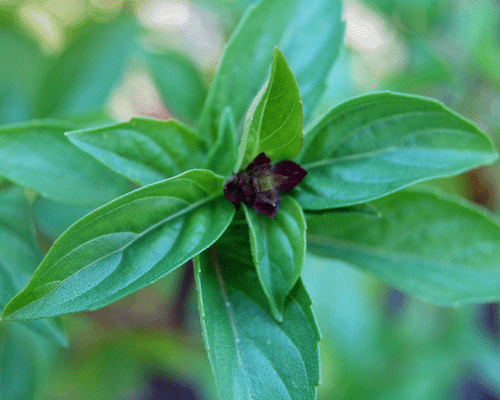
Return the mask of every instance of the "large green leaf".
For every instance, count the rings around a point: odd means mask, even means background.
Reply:
[[[211,148],[207,156],[206,162],[204,163],[203,167],[211,170],[220,175],[226,176],[236,171],[237,153],[235,139],[235,132],[236,130],[234,118],[231,108],[229,106],[222,112],[217,139],[215,143]]]
[[[8,301],[20,291],[28,282],[33,272],[42,259],[42,254],[35,240],[35,232],[31,216],[31,209],[22,189],[13,185],[9,188],[0,191],[0,309],[4,308]],[[50,319],[39,321],[32,321],[23,323],[27,329],[60,345],[67,345],[67,338],[57,321]],[[0,332],[2,332],[2,327],[0,323]],[[12,325],[19,325],[19,322]]]
[[[117,199],[96,210],[73,225],[56,241],[24,290],[7,305],[2,315],[3,319],[13,320],[32,319],[73,312],[100,308],[150,284],[184,263],[209,246],[223,233],[234,215],[234,206],[221,195],[223,179],[206,170],[193,170],[167,180],[141,188]]]
[[[399,192],[375,201],[374,205],[383,216],[379,219],[343,214],[308,216],[308,249],[315,253],[345,260],[374,274],[391,285],[422,299],[436,304],[453,305],[465,303],[500,301],[500,225],[483,210],[461,200],[440,194],[413,190]]]
[[[192,124],[196,122],[200,114],[207,91],[201,75],[197,68],[188,58],[177,52],[171,52],[159,54],[153,54],[148,52],[144,52],[144,56],[154,79],[158,87],[166,107],[174,116]]]
[[[260,152],[265,152],[267,156],[275,160],[296,158],[302,146],[302,109],[299,91],[294,77],[283,54],[277,47],[273,53],[271,72],[268,80],[254,100],[246,116],[244,130],[239,149],[238,161],[236,170],[247,166]]]
[[[319,355],[318,350],[319,332],[313,315],[310,309],[311,301],[300,279],[287,299],[283,315],[283,322],[279,323],[269,315],[268,303],[260,286],[255,284],[257,278],[255,272],[238,262],[228,265],[218,261],[217,253],[211,248],[211,261],[208,252],[203,253],[195,259],[195,272],[202,326],[207,349],[216,381],[220,399],[229,400],[238,399],[242,400],[263,399],[312,400],[316,398],[316,387],[319,383]]]
[[[164,121],[142,118],[132,118],[130,121],[97,128],[68,132],[67,136],[71,142],[100,161],[109,168],[142,185],[153,183],[173,176],[190,169],[200,167],[204,157],[201,143],[196,134],[186,126],[174,120]]]
[[[132,52],[137,49],[136,38],[136,27],[133,20],[129,18],[119,18],[109,23],[103,24],[93,24],[73,43],[62,54],[53,64],[51,69],[43,83],[42,89],[39,97],[38,112],[38,117],[45,117],[56,114],[75,114],[86,113],[104,108],[111,91],[120,79]]]
[[[498,156],[489,138],[474,125],[437,102],[422,97],[385,92],[361,96],[343,103],[326,114],[307,130],[304,136],[304,147],[297,161],[309,172],[301,185],[296,188],[295,197],[304,209],[327,209],[360,203],[383,196],[418,181],[457,174],[480,165],[494,162]]]
[[[308,121],[311,112],[325,89],[327,76],[338,54],[343,42],[344,23],[341,19],[342,11],[342,2],[338,0],[318,0],[313,2],[302,0],[263,0],[254,6],[250,6],[229,41],[210,88],[200,119],[200,130],[214,140],[222,111],[228,105],[232,107],[238,127],[252,101],[266,80],[268,69],[268,62],[275,46],[279,47],[285,54],[297,80],[304,107],[304,121]]]
[[[7,126],[0,129],[0,174],[13,182],[38,192],[44,197],[64,203],[82,206],[99,205],[112,199],[124,193],[129,189],[129,185],[125,179],[103,166],[93,158],[70,143],[68,139],[64,136],[64,132],[71,129],[59,123],[40,121],[35,121],[29,123]]]
[[[274,220],[244,206],[245,213],[249,228],[252,254],[259,279],[265,294],[270,303],[272,314],[278,321],[282,321],[285,300],[297,281],[304,265],[306,246],[306,237],[305,233],[306,227],[304,216],[300,207],[291,197],[288,196],[282,199],[282,203]]]

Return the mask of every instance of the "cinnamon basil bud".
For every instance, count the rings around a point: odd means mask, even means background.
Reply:
[[[242,202],[259,213],[274,219],[280,205],[280,194],[283,192],[289,192],[301,182],[308,172],[301,167],[297,163],[288,160],[282,161],[274,165],[271,164],[271,160],[262,152],[241,172],[234,175],[227,181],[224,187],[224,193],[226,198],[238,208]]]

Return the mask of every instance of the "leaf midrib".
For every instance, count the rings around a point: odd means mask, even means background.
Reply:
[[[167,217],[148,228],[142,232],[138,233],[136,237],[124,246],[101,257],[84,266],[62,280],[56,281],[50,281],[53,282],[58,282],[60,283],[49,292],[43,296],[37,298],[21,307],[14,310],[8,315],[10,315],[47,296],[57,289],[64,282],[97,262],[117,253],[121,252],[145,235],[159,226],[169,221],[185,214],[193,210],[201,205],[212,201],[221,196],[219,195],[214,195],[207,198],[191,204],[182,210]],[[55,263],[51,266],[53,268],[76,250],[87,243],[88,241],[81,244],[62,257]],[[33,290],[43,286],[50,282],[46,282],[41,285],[32,287]],[[102,235],[90,240],[96,239],[104,235]],[[124,206],[131,203],[126,203]],[[124,231],[119,233],[125,233]],[[43,274],[40,278],[43,278]]]
[[[431,152],[435,152],[439,151],[463,153],[480,154],[490,155],[491,153],[487,151],[475,151],[468,149],[463,149],[437,148],[415,147],[410,148],[400,147],[395,145],[372,151],[362,152],[343,156],[334,158],[329,158],[302,165],[304,169],[308,170],[325,166],[346,161],[368,158],[372,158],[384,154],[398,151],[405,152],[403,151],[425,150]]]
[[[370,121],[354,129],[346,135],[339,139],[339,141],[335,143],[335,146],[331,149],[330,154],[334,153],[340,146],[356,135],[361,131],[371,126],[385,121],[401,119],[406,116],[433,116],[446,115],[446,113],[442,111],[430,111],[426,112],[422,111],[413,111],[395,114],[392,114],[388,116],[384,116]],[[321,127],[318,127],[316,133],[312,133],[315,135],[308,140],[307,147],[303,149],[303,154],[305,155],[311,144],[321,133],[325,129],[330,125],[335,124],[337,119],[345,118],[348,113],[340,114],[333,117],[328,122],[320,121]],[[453,128],[446,128],[464,132],[470,132],[463,129]],[[354,110],[349,112],[357,112],[358,109]],[[304,136],[307,137],[308,133]],[[310,128],[314,129],[315,127]]]
[[[419,262],[434,268],[453,268],[458,265],[462,268],[469,268],[457,262],[449,263],[442,263],[432,258],[423,256],[415,253],[399,251],[373,246],[326,236],[319,234],[307,234],[307,241],[312,245],[336,247],[347,250],[352,250],[368,256],[373,255],[392,260],[399,260],[403,261],[409,259],[417,260]]]

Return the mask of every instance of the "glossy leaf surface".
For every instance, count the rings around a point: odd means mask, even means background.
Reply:
[[[306,245],[306,238],[305,234],[306,226],[304,216],[300,207],[295,200],[288,196],[282,199],[282,203],[274,220],[244,206],[247,221],[249,226],[252,255],[260,282],[269,302],[273,316],[280,322],[283,317],[283,309],[287,295],[295,285],[304,265]]]
[[[361,96],[350,100],[336,107],[317,121],[304,135],[304,145],[297,161],[309,172],[294,196],[305,209],[327,209],[360,203],[383,196],[416,182],[431,178],[455,175],[483,164],[490,164],[499,157],[489,138],[471,123],[433,100],[415,96],[385,92]]]
[[[310,309],[311,301],[300,279],[286,301],[283,316],[283,322],[279,323],[269,315],[267,302],[260,286],[255,284],[257,278],[255,272],[242,264],[234,263],[228,266],[222,263],[215,269],[207,251],[195,259],[195,275],[197,286],[202,326],[212,368],[216,381],[220,399],[228,400],[275,399],[312,400],[316,398],[316,387],[319,382],[319,357],[318,350],[319,332],[313,315]],[[212,255],[218,255],[211,249]]]
[[[81,219],[63,234],[54,244],[25,289],[6,306],[2,315],[3,319],[33,319],[73,312],[101,308],[153,282],[184,263],[209,246],[222,234],[233,217],[234,207],[222,197],[222,179],[207,170],[192,170],[170,179],[138,189],[107,204]]]
[[[234,118],[231,108],[227,107],[223,112],[221,116],[221,120],[216,142],[211,148],[208,154],[204,167],[211,170],[220,175],[227,176],[236,171],[237,153],[235,139],[235,132],[236,130]]]
[[[268,80],[252,103],[245,119],[245,126],[238,153],[237,170],[244,168],[261,152],[265,152],[267,156],[275,161],[283,159],[294,159],[298,154],[302,145],[302,109],[299,91],[294,77],[286,60],[280,50],[276,48],[273,54],[271,73]]]
[[[490,302],[500,300],[500,268],[497,261],[500,256],[500,225],[483,210],[462,200],[439,194],[414,190],[407,190],[385,197],[373,203],[383,216],[377,219],[358,216],[333,214],[328,215],[308,216],[308,249],[317,254],[341,259],[372,273],[389,284],[426,301],[443,305],[456,305],[465,303]]]
[[[207,91],[201,75],[195,65],[187,58],[180,53],[171,52],[167,53],[159,54],[144,53],[145,59],[161,94],[162,99],[168,111],[178,118],[190,123],[195,123],[199,117]]]
[[[132,118],[130,121],[97,128],[68,132],[67,136],[71,142],[100,161],[106,166],[139,184],[145,185],[174,176],[189,169],[200,167],[204,157],[201,142],[193,131],[186,126],[174,120],[164,121],[142,118]]]
[[[40,121],[8,126],[0,128],[0,174],[13,182],[36,191],[44,197],[64,203],[82,206],[99,205],[124,193],[129,189],[129,184],[125,179],[103,166],[93,158],[70,143],[63,133],[70,128],[62,124]]]
[[[105,106],[112,89],[119,81],[132,53],[137,47],[135,36],[137,28],[132,20],[125,18],[119,18],[108,24],[96,24],[89,27],[86,32],[67,48],[54,63],[43,84],[39,98],[38,117],[45,117],[56,114],[79,114],[102,109]]]
[[[214,139],[222,111],[228,104],[232,107],[238,127],[252,101],[266,80],[269,63],[274,47],[279,47],[285,55],[297,80],[304,107],[304,121],[308,121],[310,113],[326,87],[326,78],[337,56],[343,42],[344,24],[341,19],[342,11],[342,1],[323,0],[312,2],[300,0],[264,0],[249,8],[229,41],[210,88],[200,120],[200,130]]]

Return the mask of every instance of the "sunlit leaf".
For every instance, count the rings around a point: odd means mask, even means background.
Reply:
[[[241,123],[248,108],[264,83],[268,73],[268,63],[274,48],[279,47],[285,54],[298,83],[304,108],[304,119],[307,123],[310,114],[326,87],[326,78],[336,59],[343,42],[344,24],[342,20],[342,2],[337,0],[323,0],[311,2],[296,0],[264,0],[250,7],[242,18],[228,44],[209,90],[200,120],[200,130],[214,140],[222,112],[227,105],[232,106],[237,126]]]
[[[206,170],[193,170],[167,180],[138,189],[107,204],[86,216],[70,227],[53,245],[24,290],[11,300],[4,310],[2,318],[8,320],[18,320],[33,319],[73,312],[100,308],[150,284],[181,265],[212,244],[224,231],[234,215],[234,206],[222,197],[223,179]]]
[[[275,218],[271,219],[252,210],[244,207],[250,233],[250,240],[253,258],[259,279],[268,300],[274,317],[280,322],[283,317],[283,309],[286,297],[297,281],[303,268],[306,248],[305,225],[304,216],[300,207],[291,197],[288,196],[282,199],[282,204]]]
[[[216,381],[220,399],[228,400],[239,399],[275,399],[312,400],[316,398],[316,387],[319,383],[319,361],[318,346],[319,334],[314,317],[310,309],[311,301],[300,279],[285,302],[283,321],[279,323],[269,315],[268,304],[260,286],[255,284],[257,277],[255,272],[238,263],[230,265],[219,264],[216,252],[211,248],[212,259],[206,251],[195,259],[195,272],[202,326],[207,349]]]
[[[455,175],[480,165],[493,163],[499,157],[489,138],[474,125],[436,101],[422,97],[384,92],[357,97],[337,106],[313,124],[304,135],[304,145],[297,161],[309,172],[300,186],[296,188],[295,197],[305,209],[318,210],[345,206],[368,201],[393,192],[413,183],[431,178]]]
[[[108,167],[139,184],[145,185],[174,176],[189,169],[200,167],[204,157],[201,141],[190,128],[174,120],[164,121],[142,118],[133,118],[129,121],[101,127],[68,132],[67,136],[71,142],[94,157]]]
[[[302,109],[299,91],[293,74],[280,50],[277,47],[273,53],[271,72],[267,81],[252,103],[245,119],[245,126],[238,152],[238,161],[236,170],[246,167],[259,153],[265,152],[267,156],[274,160],[287,159],[294,159],[298,154],[302,145]]]

